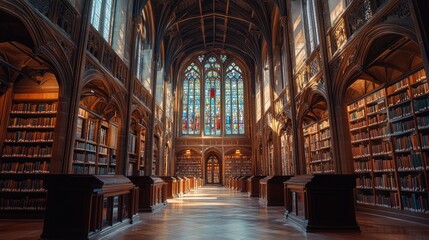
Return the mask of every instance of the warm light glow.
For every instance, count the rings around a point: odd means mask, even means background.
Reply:
[[[241,154],[240,150],[238,148],[235,152],[235,154],[239,155],[240,154]]]

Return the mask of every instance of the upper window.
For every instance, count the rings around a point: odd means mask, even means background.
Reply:
[[[244,134],[244,88],[242,74],[242,69],[233,62],[226,68],[225,85],[225,130],[226,134]]]
[[[304,2],[305,6],[306,20],[306,27],[308,43],[310,52],[314,51],[319,44],[318,31],[316,12],[315,5],[315,0],[308,0]]]
[[[201,90],[200,82],[201,77],[199,69],[195,63],[191,63],[184,71],[183,87],[182,112],[182,134],[200,134],[200,94],[201,96],[200,88]]]
[[[182,89],[182,134],[186,135],[193,134],[199,134],[202,130],[206,136],[219,136],[223,133],[227,135],[234,134],[245,134],[244,93],[244,85],[242,69],[233,61],[227,62],[227,55],[221,55],[220,59],[214,56],[205,57],[201,55],[189,64],[184,71]],[[200,118],[201,114],[204,121],[202,127],[200,124]],[[202,87],[200,84],[200,76],[203,76]],[[201,63],[202,65],[196,64]]]
[[[103,37],[107,42],[111,43],[112,33],[112,24],[114,8],[114,4],[113,0],[94,0],[93,3],[91,17],[91,23],[94,27]]]

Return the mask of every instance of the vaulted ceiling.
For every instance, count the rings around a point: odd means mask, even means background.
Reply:
[[[230,53],[241,57],[249,66],[260,61],[261,47],[264,39],[270,45],[271,31],[271,24],[273,11],[277,4],[281,10],[284,1],[266,0],[155,0],[151,2],[154,16],[157,35],[155,40],[155,49],[159,51],[160,46],[156,44],[163,42],[164,45],[165,63],[167,67],[171,65],[177,67],[184,61],[186,57],[199,52],[210,51],[216,51],[224,53]]]

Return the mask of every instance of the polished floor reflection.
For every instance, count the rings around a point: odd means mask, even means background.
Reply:
[[[284,220],[283,215],[284,211],[283,207],[260,207],[257,198],[248,198],[246,194],[218,186],[206,186],[196,191],[192,192],[181,198],[169,200],[166,207],[153,213],[140,213],[140,221],[131,226],[116,232],[104,238],[113,240],[152,239],[203,239],[207,240],[216,239],[229,239],[233,240],[244,239],[332,239],[336,240],[349,239],[356,240],[369,239],[373,240],[382,239],[396,240],[423,239],[429,239],[429,226],[397,220],[358,213],[358,221],[362,232],[342,233],[305,233],[296,226]],[[38,220],[0,220],[0,239],[16,240],[39,239],[44,224]]]
[[[257,198],[248,198],[246,194],[222,187],[206,186],[181,198],[170,200],[167,207],[157,212],[148,214],[140,214],[141,222],[134,225],[120,232],[110,235],[108,239],[122,240],[137,239],[228,239],[234,240],[241,239],[354,239],[388,239],[392,240],[407,239],[428,239],[429,233],[429,227],[427,226],[363,214],[358,214],[358,221],[362,231],[353,233],[305,233],[296,226],[283,219],[284,207],[260,207]]]

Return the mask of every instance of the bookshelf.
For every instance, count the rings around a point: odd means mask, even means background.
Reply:
[[[225,178],[233,177],[246,176],[251,176],[252,174],[252,164],[251,157],[246,155],[238,154],[233,154],[229,155],[225,155]]]
[[[293,144],[294,144],[293,140],[293,136],[291,130],[292,129],[288,129],[282,133],[281,138],[281,149],[282,169],[282,175],[294,175],[295,171],[295,167],[293,159]]]
[[[326,118],[321,120],[307,125],[303,127],[304,145],[304,154],[306,162],[306,166],[307,174],[324,173],[330,173],[335,172],[332,156],[331,149],[331,141],[329,120]]]
[[[354,165],[354,171],[358,175],[356,179],[357,191],[357,204],[393,209],[405,212],[413,212],[428,213],[428,192],[427,188],[428,180],[428,155],[425,143],[427,134],[427,111],[429,92],[428,84],[424,70],[420,70],[388,86],[383,87],[351,103],[347,107]]]
[[[76,134],[73,158],[73,173],[78,174],[95,174],[100,175],[115,174],[116,166],[116,151],[118,131],[118,127],[114,120],[108,121],[99,115],[82,107],[79,108],[76,130]]]
[[[0,155],[0,216],[8,218],[39,218],[43,217],[46,205],[46,200],[45,175],[49,173],[53,147],[58,105],[58,88],[50,88],[44,89],[43,85],[38,89],[21,89],[20,86],[16,86],[13,93],[5,131],[5,135]]]
[[[178,155],[176,161],[176,176],[183,177],[192,177],[201,178],[203,177],[202,170],[202,163],[201,156],[196,154],[193,154],[192,151],[190,152],[186,152],[182,155]]]
[[[139,142],[138,148],[139,150],[138,161],[139,171],[139,175],[141,176],[145,175],[145,153],[146,135],[146,128],[142,126],[140,129],[140,136],[138,140]]]

